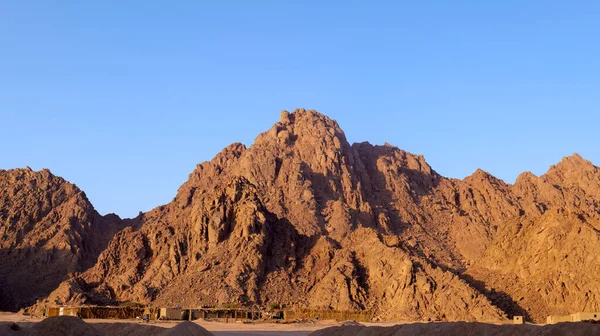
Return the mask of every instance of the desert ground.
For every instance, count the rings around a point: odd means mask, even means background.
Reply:
[[[527,336],[555,336],[566,335],[575,336],[600,335],[600,324],[588,323],[562,323],[550,325],[541,325],[529,324],[523,325],[463,322],[403,323],[367,323],[361,324],[354,322],[321,321],[313,323],[252,323],[225,323],[205,321],[162,322],[144,323],[137,320],[110,320],[90,319],[82,320],[78,318],[65,316],[49,318],[44,320],[13,313],[0,313],[0,336],[17,335],[42,336],[46,335],[79,336],[126,336],[196,336],[253,336],[264,335],[299,336],[303,335],[320,336],[377,336],[450,335],[473,336],[477,335],[496,336],[520,335]],[[15,322],[19,327],[14,331]]]
[[[242,323],[228,323],[205,321],[194,321],[194,323],[202,327],[211,333],[217,336],[243,336],[268,335],[277,336],[281,335],[290,336],[301,336],[308,335],[317,330],[341,325],[341,323],[334,321],[322,321],[315,323],[296,323],[290,324],[268,323],[256,323],[252,324]],[[144,323],[137,320],[116,320],[94,319],[85,319],[84,321],[98,331],[100,335],[162,335],[164,331],[176,327],[183,322],[156,322]],[[31,317],[15,313],[0,312],[0,336],[9,335],[29,335],[21,331],[32,327],[44,319]],[[24,329],[20,331],[13,332],[9,330],[12,323],[16,323]],[[384,325],[393,325],[391,324],[381,324]],[[82,332],[77,335],[83,335]]]

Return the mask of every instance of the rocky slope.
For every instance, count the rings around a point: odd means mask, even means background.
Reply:
[[[83,192],[73,185],[45,170],[35,172],[28,168],[5,171],[0,169],[0,310],[13,310],[32,304],[37,299],[44,298],[72,273],[82,271],[94,265],[100,252],[105,249],[113,234],[122,228],[121,220],[115,215],[102,217],[95,211]]]
[[[170,203],[130,220],[127,227],[115,235],[92,268],[61,283],[49,297],[48,303],[111,303],[131,301],[157,305],[188,305],[236,303],[249,306],[279,303],[289,306],[371,310],[380,319],[496,321],[518,313],[539,321],[550,313],[600,309],[593,288],[597,288],[598,215],[600,180],[598,168],[574,154],[538,178],[527,172],[511,186],[481,170],[462,180],[442,178],[421,157],[388,145],[374,146],[364,142],[350,145],[336,122],[314,111],[299,110],[281,113],[280,120],[270,130],[259,135],[249,148],[237,143],[226,148],[212,160],[198,165]]]
[[[543,321],[547,315],[563,315],[576,311],[600,311],[600,299],[596,290],[600,285],[600,205],[600,169],[577,155],[564,159],[542,176],[537,177],[530,173],[522,174],[511,188],[520,205],[520,216],[508,219],[499,229],[489,247],[469,268],[465,274],[479,281],[479,287],[497,302],[506,311],[523,314],[537,321]]]

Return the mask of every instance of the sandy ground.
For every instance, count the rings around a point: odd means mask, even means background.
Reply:
[[[365,336],[392,335],[403,336],[426,335],[477,335],[512,336],[519,335],[536,336],[540,335],[549,336],[570,335],[575,336],[600,335],[600,325],[568,323],[561,325],[552,325],[544,326],[527,324],[523,326],[495,323],[478,323],[456,322],[434,323],[368,323],[358,324],[351,322],[342,323],[334,321],[320,321],[313,323],[244,323],[238,322],[226,323],[197,320],[192,323],[179,321],[166,322],[160,321],[145,323],[137,319],[127,320],[88,319],[82,321],[76,318],[68,317],[69,321],[61,320],[46,320],[40,324],[41,319],[14,313],[0,313],[0,336],[12,336],[17,334],[9,332],[7,323],[15,322],[24,329],[18,334],[26,336],[29,330],[37,331],[36,335],[54,335],[57,331],[61,331],[66,329],[80,332],[70,334],[87,335],[148,336],[177,335],[207,335],[206,330],[217,336],[256,336],[260,335],[283,336],[306,336],[316,331],[317,336]]]
[[[314,331],[334,326],[338,326],[342,324],[335,321],[322,321],[315,323],[292,323],[288,324],[278,323],[238,323],[240,322],[227,323],[204,321],[193,321],[203,327],[217,336],[256,336],[260,335],[283,336],[303,336],[308,335]],[[157,322],[143,323],[138,320],[116,320],[94,319],[85,319],[85,323],[94,324],[131,323],[166,328],[170,328],[176,326],[179,322]],[[34,318],[15,313],[0,312],[0,322],[15,322],[24,327],[30,326],[42,320],[41,318]],[[377,325],[394,325],[390,324],[377,323]]]
[[[600,335],[600,324],[585,322],[581,323],[563,323],[551,325],[519,325],[491,323],[447,322],[425,323],[366,323],[362,325],[350,322],[342,323],[334,321],[321,321],[314,323],[226,323],[203,321],[158,322],[144,323],[139,320],[111,320],[89,319],[83,320],[73,317],[55,317],[42,320],[12,313],[0,313],[0,336],[21,336],[72,335],[99,336],[103,335],[120,336],[195,336],[199,335],[234,336],[274,335],[289,336],[306,336],[314,332],[314,336],[430,336],[446,335],[477,336],[561,336],[566,335],[577,336]],[[17,331],[11,330],[10,326],[14,321],[21,329]]]

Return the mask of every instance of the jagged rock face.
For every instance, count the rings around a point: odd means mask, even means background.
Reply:
[[[540,322],[547,315],[600,308],[593,289],[598,286],[597,257],[600,247],[598,235],[600,188],[600,170],[577,155],[565,159],[540,178],[525,172],[512,186],[480,170],[461,181],[440,176],[420,157],[387,144],[379,147],[364,142],[350,145],[336,122],[316,112],[301,109],[290,113],[283,111],[279,121],[247,148],[238,142],[226,148],[212,160],[198,165],[181,187],[173,201],[131,220],[128,227],[117,233],[92,268],[62,283],[49,297],[49,302],[102,304],[129,301],[164,306],[235,303],[250,306],[276,302],[291,307],[316,307],[349,310],[369,310],[382,319],[491,321],[521,314]]]
[[[577,154],[564,158],[559,164],[552,166],[548,172],[539,178],[530,173],[525,173],[520,176],[513,187],[513,191],[519,199],[526,207],[527,212],[534,215],[541,215],[547,210],[553,208],[563,208],[572,212],[580,212],[585,213],[594,218],[599,219],[600,209],[600,169]]]
[[[582,213],[572,213],[562,209],[548,211],[540,217],[520,217],[507,222],[503,229],[498,232],[492,244],[481,257],[468,269],[466,274],[479,281],[480,290],[487,293],[500,306],[514,314],[527,316],[536,321],[543,321],[547,315],[566,315],[578,311],[600,311],[600,295],[597,290],[600,286],[600,222]]]
[[[529,173],[522,174],[511,188],[520,216],[509,217],[503,222],[490,245],[468,270],[466,275],[477,280],[477,287],[507,312],[527,316],[535,321],[543,321],[547,315],[563,315],[577,311],[600,311],[600,296],[596,295],[600,284],[599,254],[600,250],[600,209],[598,205],[600,186],[600,170],[576,154],[564,159],[539,178]]]
[[[83,192],[76,187],[46,170],[35,172],[30,169],[16,169],[7,171],[0,170],[0,310],[14,310],[33,303],[37,299],[44,298],[72,273],[85,270],[94,264],[98,255],[107,245],[114,232],[121,228],[121,220],[115,216],[103,217],[96,213]]]
[[[226,185],[208,190],[197,190],[188,205],[173,203],[156,209],[135,219],[136,224],[118,233],[105,251],[100,255],[98,264],[73,282],[74,287],[70,291],[88,293],[88,297],[78,297],[77,300],[107,303],[117,301],[151,302],[157,299],[158,293],[168,296],[168,288],[173,286],[178,279],[205,284],[206,290],[196,286],[191,293],[173,293],[173,301],[182,302],[186,299],[204,297],[206,302],[257,301],[257,280],[263,272],[268,225],[275,220],[271,214],[265,211],[256,196],[254,187],[242,178],[236,178]]]

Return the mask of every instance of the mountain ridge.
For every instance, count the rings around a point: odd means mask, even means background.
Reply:
[[[0,309],[15,309],[31,303],[34,298],[42,298],[47,295],[72,273],[86,269],[92,266],[101,250],[105,248],[113,234],[122,228],[122,222],[118,216],[114,215],[101,216],[96,212],[84,193],[76,186],[52,174],[47,168],[37,172],[28,167],[24,169],[0,170],[0,261],[0,305]]]
[[[553,259],[544,259],[548,266],[505,266],[502,273],[488,265],[516,264],[514,256],[503,252],[511,232],[519,225],[527,230],[519,249],[523,255],[540,256],[540,247],[526,245],[526,241],[537,241],[541,247],[547,242],[535,239],[536,226],[523,223],[551,223],[563,221],[569,225],[552,227],[566,234],[579,229],[599,235],[588,229],[600,222],[600,173],[597,167],[577,154],[565,158],[539,177],[527,172],[519,175],[514,184],[509,184],[480,169],[461,180],[441,176],[419,155],[414,155],[389,144],[373,145],[366,142],[349,144],[337,122],[315,111],[298,109],[292,113],[283,111],[278,122],[257,137],[250,147],[237,142],[226,147],[211,160],[198,164],[178,190],[172,201],[121,223],[124,227],[114,235],[91,268],[72,274],[40,303],[111,304],[126,301],[157,305],[185,305],[237,303],[244,305],[264,305],[275,302],[291,307],[313,307],[343,309],[369,309],[379,319],[484,320],[501,320],[518,313],[538,322],[548,313],[562,313],[586,302],[583,307],[600,309],[598,297],[577,294],[577,290],[563,291],[564,304],[552,308],[548,303],[556,300],[521,297],[539,287],[547,290],[546,297],[553,297],[556,287],[529,280],[527,272],[537,272],[549,278],[556,277],[560,269],[552,265]],[[577,273],[584,261],[578,260],[567,264],[570,271]],[[570,247],[561,243],[564,235],[548,236],[563,250]],[[582,287],[569,277],[562,282],[569,288]],[[570,249],[583,252],[574,238]],[[596,280],[593,276],[584,278],[592,286]],[[595,249],[594,239],[584,242]],[[563,215],[552,217],[552,211]]]

